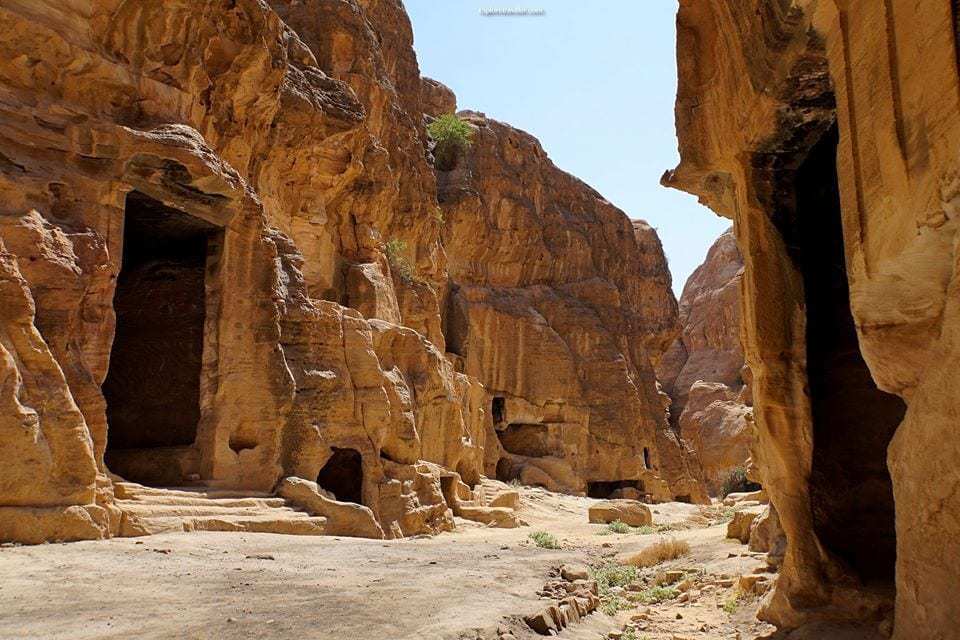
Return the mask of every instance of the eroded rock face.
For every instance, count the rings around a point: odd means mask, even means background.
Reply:
[[[703,481],[714,496],[734,468],[746,466],[753,440],[751,398],[740,340],[740,290],[743,273],[743,263],[733,233],[730,229],[720,236],[710,248],[704,262],[691,275],[684,287],[679,303],[679,315],[682,332],[663,357],[658,368],[658,377],[671,399],[670,414],[671,424],[696,453],[702,467]]]
[[[676,111],[682,163],[664,182],[694,193],[718,212],[733,219],[745,263],[743,316],[745,357],[750,367],[759,441],[755,458],[788,542],[779,578],[761,613],[786,628],[824,619],[856,621],[875,628],[881,621],[897,640],[946,638],[954,634],[960,599],[953,585],[960,570],[955,513],[960,509],[960,451],[956,427],[960,322],[957,271],[957,147],[960,142],[960,77],[956,60],[957,18],[953,4],[930,0],[912,3],[748,2],[681,1],[678,19],[680,84]]]
[[[45,531],[22,535],[13,518],[3,517],[2,538],[97,537],[118,531],[108,470],[151,484],[199,482],[214,486],[270,491],[282,476],[319,480],[331,464],[351,477],[336,488],[371,509],[387,536],[452,527],[437,469],[454,469],[473,481],[479,478],[486,427],[478,383],[454,371],[444,356],[437,292],[446,278],[439,228],[429,212],[435,210],[435,181],[425,153],[419,79],[408,20],[399,5],[386,3],[365,9],[357,3],[239,3],[220,9],[190,3],[102,2],[0,9],[5,33],[32,33],[0,43],[9,57],[38,62],[5,66],[0,76],[10,106],[0,121],[4,158],[0,187],[4,195],[2,234],[15,287],[10,288],[8,331],[39,342],[29,357],[11,356],[8,397],[37,433],[25,451],[4,453],[3,460],[16,460],[0,497],[5,513],[18,504],[57,508],[73,523],[67,505],[81,505],[96,523],[65,534],[53,516]],[[172,366],[169,342],[177,332],[147,331],[165,324],[151,311],[180,296],[171,318],[193,323],[179,331],[200,337],[199,377],[164,386],[161,371]],[[110,439],[108,416],[119,415],[127,398],[165,394],[149,432]],[[390,238],[405,243],[423,278],[414,286],[394,281],[383,247]],[[128,348],[143,363],[141,381],[122,371],[105,399],[100,388]],[[202,282],[191,290],[166,291],[161,283]],[[168,224],[177,214],[198,224]],[[131,302],[115,316],[114,299]],[[135,278],[127,274],[134,265],[145,265]]]
[[[476,112],[460,113],[473,129],[473,144],[452,170],[438,172],[439,198],[444,217],[450,286],[445,322],[447,345],[467,375],[478,378],[488,390],[495,435],[487,436],[486,473],[491,476],[601,497],[629,485],[660,500],[686,494],[690,500],[703,501],[703,491],[684,467],[681,443],[657,436],[666,430],[665,414],[653,367],[677,332],[676,311],[663,252],[654,231],[641,222],[635,231],[630,219],[585,184],[554,167],[534,137]]]
[[[123,530],[110,473],[151,485],[192,485],[269,492],[285,477],[317,483],[314,502],[329,531],[357,528],[391,537],[452,528],[449,488],[477,484],[498,449],[488,383],[503,371],[491,363],[466,367],[447,348],[450,301],[446,254],[481,255],[487,239],[445,233],[424,125],[426,117],[456,108],[451,91],[419,76],[408,18],[398,2],[239,1],[221,5],[187,2],[83,0],[68,5],[45,1],[0,7],[0,102],[0,310],[1,401],[9,409],[0,416],[0,538],[28,541],[106,537]],[[638,432],[646,439],[664,412],[657,403],[651,365],[675,330],[671,308],[661,318],[643,317],[628,263],[588,273],[588,254],[613,263],[605,235],[633,238],[626,217],[610,208],[584,235],[557,216],[550,234],[577,238],[578,262],[567,279],[524,281],[567,336],[601,341],[598,358],[566,362],[567,375],[597,377],[614,368],[622,386],[636,372],[627,429],[599,417],[587,426],[585,405],[607,402],[597,414],[626,415],[588,385],[569,400],[590,465],[611,465],[610,481],[641,476]],[[483,516],[511,520],[499,508],[462,497]],[[503,284],[492,271],[469,282],[478,288]],[[513,183],[515,191],[549,191],[548,183]],[[568,311],[561,283],[583,300]],[[579,182],[579,199],[601,200]],[[360,503],[369,512],[335,506],[340,502]],[[585,477],[573,475],[569,487],[580,488]],[[497,337],[518,339],[523,329]],[[151,417],[139,428],[138,412]]]

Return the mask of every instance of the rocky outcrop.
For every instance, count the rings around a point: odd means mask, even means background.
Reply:
[[[672,398],[671,413],[678,417],[686,404],[691,387],[698,381],[718,382],[737,392],[746,385],[741,375],[744,359],[740,341],[740,289],[743,272],[743,261],[736,244],[732,229],[721,235],[710,248],[704,261],[691,275],[684,286],[678,306],[682,335],[670,346],[657,371],[664,389]]]
[[[677,126],[682,162],[664,182],[696,194],[717,212],[732,219],[744,260],[742,320],[746,361],[751,369],[758,442],[754,457],[786,538],[786,550],[776,587],[765,601],[760,615],[788,628],[819,620],[847,620],[891,632],[896,640],[929,640],[954,636],[960,598],[953,586],[960,571],[955,513],[960,509],[960,451],[955,419],[960,405],[956,372],[960,356],[960,308],[957,293],[957,146],[960,141],[960,77],[956,60],[957,16],[954,4],[934,1],[861,3],[682,0],[679,13]]]
[[[731,229],[718,238],[708,251],[705,261],[691,275],[684,287],[679,303],[679,316],[682,329],[680,337],[669,348],[658,368],[658,376],[671,401],[670,411],[671,425],[697,454],[708,491],[716,496],[724,481],[735,468],[745,468],[753,439],[751,397],[740,339],[740,290],[744,266]]]
[[[640,527],[652,524],[652,515],[649,507],[637,501],[625,499],[603,500],[589,506],[588,517],[590,523],[608,524],[618,521],[633,527]]]
[[[0,539],[34,541],[107,537],[121,532],[128,505],[114,498],[114,480],[270,494],[284,478],[317,483],[313,506],[327,531],[361,530],[390,537],[445,530],[455,525],[445,490],[476,485],[500,450],[492,413],[502,368],[492,361],[464,361],[449,354],[453,287],[497,290],[485,304],[493,318],[504,295],[496,269],[449,283],[447,254],[478,257],[489,251],[489,238],[451,233],[440,209],[424,120],[456,107],[452,92],[419,74],[409,21],[400,3],[351,0],[336,3],[239,0],[226,4],[99,0],[61,3],[43,0],[0,7],[0,196],[0,380],[0,462]],[[606,204],[601,213],[579,208],[583,223],[552,210],[550,237],[575,239],[576,259],[556,267],[538,253],[515,253],[517,260],[542,260],[541,275],[517,283],[529,315],[533,299],[581,352],[557,371],[570,383],[556,405],[529,410],[576,422],[584,460],[565,485],[578,490],[599,465],[611,465],[603,481],[638,480],[641,446],[661,419],[651,368],[674,328],[673,308],[644,314],[639,305],[645,286],[610,249],[638,256],[626,217]],[[633,415],[610,405],[601,377],[612,368]],[[549,193],[548,175],[529,174],[530,183],[505,180],[516,193]],[[495,334],[498,353],[531,353],[516,341],[527,329]],[[499,223],[525,225],[505,198]],[[602,199],[579,182],[576,203]],[[585,353],[593,340],[601,342],[595,357]],[[650,485],[665,486],[650,469]],[[614,414],[627,426],[611,426]]]
[[[444,241],[449,257],[450,287],[445,316],[446,343],[464,373],[481,381],[490,395],[494,434],[487,437],[485,470],[489,476],[602,497],[629,485],[660,500],[684,494],[699,502],[705,496],[678,462],[685,453],[678,442],[657,437],[667,427],[653,367],[677,332],[676,311],[663,252],[653,230],[641,222],[635,231],[629,218],[585,184],[554,167],[534,137],[475,112],[460,113],[473,130],[472,145],[452,170],[438,172],[439,197],[444,219]]]

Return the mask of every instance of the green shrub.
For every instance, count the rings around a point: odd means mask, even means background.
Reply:
[[[728,615],[732,615],[737,609],[740,603],[741,598],[740,594],[734,594],[733,596],[725,601],[723,605],[723,609]]]
[[[628,525],[620,520],[616,520],[607,524],[607,530],[612,533],[624,534],[628,533],[633,529]]]
[[[473,132],[469,125],[454,114],[442,114],[427,126],[428,135],[435,141],[434,155],[436,168],[442,171],[449,171],[456,167],[458,159],[471,145]]]
[[[600,610],[608,615],[613,616],[619,611],[631,608],[631,605],[629,601],[619,596],[609,595],[601,599]]]
[[[663,523],[665,524],[649,525],[645,525],[633,529],[633,532],[640,535],[647,535],[666,532],[676,530],[677,526],[676,525]]]
[[[720,497],[724,498],[731,493],[747,492],[759,490],[761,488],[759,484],[752,482],[747,479],[747,472],[746,468],[742,466],[738,466],[731,470],[731,471],[723,482],[720,491]]]
[[[548,549],[559,549],[560,546],[555,536],[545,531],[538,531],[532,533],[528,536],[534,543],[538,547]]]
[[[621,610],[630,608],[631,604],[627,599],[620,595],[611,593],[612,587],[624,587],[638,579],[639,574],[636,568],[611,562],[591,567],[590,571],[592,578],[597,581],[598,592],[601,602],[600,609],[605,613],[612,616]]]
[[[609,562],[593,567],[591,570],[592,577],[597,583],[599,594],[602,597],[609,594],[610,588],[619,586],[622,587],[635,581],[638,576],[638,572],[635,567]]]
[[[664,601],[673,599],[679,596],[680,592],[677,588],[668,586],[655,586],[638,593],[637,600],[644,604],[657,604]]]
[[[384,251],[392,270],[404,281],[410,283],[419,283],[423,281],[419,276],[414,265],[408,260],[405,254],[407,246],[404,241],[397,239],[392,239],[384,244]]]

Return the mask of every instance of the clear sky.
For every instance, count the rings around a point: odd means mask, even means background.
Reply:
[[[697,203],[694,197],[658,185],[661,174],[679,162],[673,115],[676,88],[675,33],[677,0],[403,0],[413,25],[416,50],[422,74],[441,81],[457,93],[458,108],[476,110],[534,134],[557,166],[587,182],[631,217],[644,219],[657,229],[667,255],[678,296],[689,274],[701,263],[711,243],[731,224]],[[543,9],[543,16],[482,16],[481,9]]]

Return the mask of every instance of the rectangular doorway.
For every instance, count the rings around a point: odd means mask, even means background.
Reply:
[[[147,484],[181,484],[197,454],[193,449],[200,417],[200,387],[206,314],[206,270],[209,240],[221,230],[206,221],[170,207],[135,190],[126,197],[122,261],[114,298],[116,328],[107,376],[102,388],[107,405],[108,434],[105,461],[110,470],[130,480]]]

